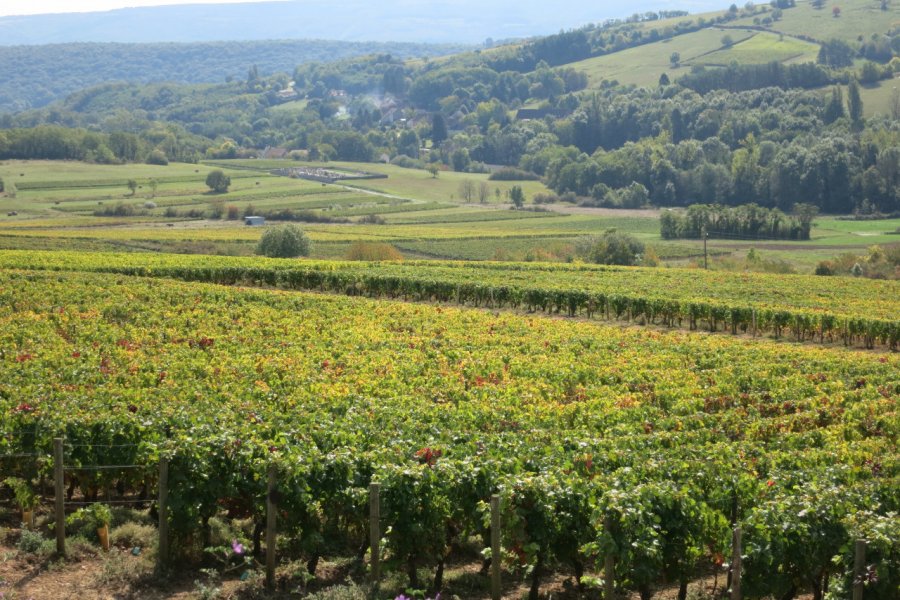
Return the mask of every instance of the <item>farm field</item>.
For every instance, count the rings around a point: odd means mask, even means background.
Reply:
[[[725,577],[721,557],[729,555],[731,521],[744,527],[744,591],[751,595],[782,595],[796,580],[805,590],[825,567],[832,590],[850,585],[853,558],[845,549],[856,536],[870,538],[867,558],[880,577],[867,594],[890,594],[896,560],[897,416],[900,364],[896,355],[641,328],[623,328],[543,317],[267,290],[249,290],[115,274],[32,271],[5,266],[0,274],[0,411],[0,462],[6,474],[34,476],[48,464],[4,460],[1,456],[50,453],[54,436],[65,435],[67,465],[137,465],[141,470],[86,472],[73,485],[86,496],[106,487],[115,499],[131,500],[142,485],[155,489],[155,465],[162,454],[169,459],[170,522],[178,556],[191,556],[209,518],[216,522],[213,543],[253,545],[253,524],[264,520],[265,471],[274,464],[278,479],[279,535],[293,542],[280,549],[281,577],[294,586],[305,561],[354,555],[367,530],[367,487],[372,480],[381,484],[385,593],[436,587],[471,598],[489,598],[487,577],[453,574],[435,584],[434,577],[466,547],[484,547],[486,503],[492,492],[501,494],[505,585],[514,586],[537,564],[536,590],[553,573],[601,574],[605,555],[614,547],[616,581],[623,590],[656,591],[669,569],[679,569],[684,586],[714,571]]]
[[[10,161],[0,165],[0,177],[17,183],[16,197],[0,196],[0,248],[68,249],[251,255],[263,230],[245,227],[238,218],[249,212],[292,210],[320,220],[343,220],[348,222],[304,224],[313,242],[314,258],[342,258],[354,241],[388,241],[412,258],[542,260],[572,260],[576,239],[614,228],[630,233],[651,247],[662,260],[678,265],[702,255],[702,243],[690,240],[666,242],[660,239],[657,213],[650,211],[621,211],[580,209],[565,205],[541,206],[545,212],[511,211],[502,191],[516,182],[488,182],[492,190],[501,189],[501,203],[492,192],[485,203],[464,204],[459,197],[460,181],[480,182],[487,176],[441,172],[436,180],[424,172],[385,165],[344,163],[330,165],[383,173],[389,178],[330,185],[270,175],[269,170],[298,164],[292,161],[216,161],[233,179],[228,194],[209,194],[204,179],[214,164],[155,166],[142,165],[106,166],[70,162]],[[819,217],[809,242],[741,242],[710,240],[710,255],[743,257],[751,247],[802,272],[812,272],[817,262],[848,252],[864,255],[868,246],[897,244],[900,220],[848,221]],[[536,182],[520,182],[530,198],[544,187]],[[131,216],[96,216],[97,211],[115,214],[120,207],[132,211]],[[362,224],[359,220],[374,215],[385,221],[382,225]],[[225,219],[207,219],[212,209],[225,213]],[[133,196],[125,184],[133,178],[138,186]]]

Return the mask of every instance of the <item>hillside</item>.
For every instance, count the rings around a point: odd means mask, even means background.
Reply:
[[[291,73],[298,64],[314,61],[331,61],[372,54],[389,54],[399,58],[432,57],[463,51],[466,46],[388,42],[344,42],[320,40],[272,40],[192,43],[69,43],[35,46],[0,46],[0,113],[16,112],[44,106],[79,90],[109,82],[151,83],[156,82],[185,83],[219,83],[232,78],[245,78],[249,69],[255,65],[262,76],[278,73]]]
[[[298,66],[291,72],[267,77],[256,69],[227,83],[186,85],[114,83],[82,90],[41,110],[1,117],[0,158],[24,159],[66,158],[99,162],[222,159],[288,156],[316,161],[390,162],[397,167],[482,174],[505,166],[514,170],[499,175],[503,181],[542,181],[548,188],[533,200],[540,203],[565,202],[600,208],[683,207],[694,204],[757,205],[785,214],[806,203],[827,214],[894,214],[900,210],[900,153],[895,119],[900,118],[900,97],[890,84],[899,66],[900,29],[891,26],[900,6],[889,4],[876,11],[865,0],[847,0],[848,23],[861,41],[816,40],[790,28],[807,14],[821,14],[806,3],[782,9],[753,4],[705,14],[647,13],[507,45],[443,57],[405,61],[385,54]]]

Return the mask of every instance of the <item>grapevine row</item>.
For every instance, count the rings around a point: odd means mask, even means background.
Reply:
[[[0,281],[0,455],[47,454],[56,436],[67,439],[67,465],[144,465],[151,474],[162,455],[168,458],[173,550],[186,554],[209,537],[211,519],[227,516],[262,522],[268,468],[278,466],[279,526],[294,556],[314,563],[337,547],[360,553],[366,539],[367,487],[373,480],[382,486],[386,568],[403,570],[412,582],[434,587],[448,551],[487,532],[487,501],[494,492],[502,495],[505,561],[508,568],[544,575],[561,568],[584,574],[586,585],[609,553],[616,557],[616,581],[647,596],[664,581],[687,581],[725,561],[732,523],[744,529],[746,597],[787,596],[808,589],[841,597],[850,585],[852,540],[866,538],[874,577],[865,598],[889,598],[896,587],[900,550],[897,438],[898,356],[849,351],[607,327],[514,315],[261,290],[243,290],[165,280],[82,273],[5,272]],[[70,480],[88,498],[107,487],[138,495],[156,482],[137,470],[85,472]],[[48,474],[48,464],[6,461],[0,469],[35,481]]]
[[[808,310],[782,305],[768,305],[732,299],[682,297],[676,289],[641,290],[639,275],[646,275],[646,271],[635,271],[636,290],[604,290],[603,270],[589,270],[597,279],[542,283],[548,272],[538,268],[523,271],[513,265],[469,267],[458,265],[419,263],[412,266],[401,265],[312,262],[256,266],[249,264],[232,265],[205,259],[148,262],[144,257],[113,255],[113,261],[63,254],[36,259],[29,256],[6,255],[8,266],[94,271],[146,277],[168,277],[187,281],[234,285],[255,285],[360,296],[458,304],[480,307],[513,309],[660,325],[665,327],[753,334],[771,334],[776,338],[789,336],[798,341],[841,342],[845,345],[862,345],[870,349],[880,345],[895,351],[900,343],[900,319],[870,317],[868,311],[848,312]],[[900,286],[882,292],[900,297]],[[610,274],[621,274],[621,269],[609,269]]]

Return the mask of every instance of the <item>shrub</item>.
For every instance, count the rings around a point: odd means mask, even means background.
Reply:
[[[45,540],[41,533],[37,531],[32,531],[27,529],[23,529],[18,542],[16,546],[19,551],[26,554],[34,554],[39,552]]]
[[[165,153],[158,149],[154,149],[149,155],[145,163],[152,165],[166,166],[170,163]]]
[[[535,181],[540,179],[540,176],[532,172],[512,167],[504,167],[494,172],[489,176],[489,180],[498,181]]]
[[[131,522],[129,522],[110,530],[110,541],[112,545],[125,548],[132,548],[137,547],[143,549],[151,548],[157,543],[158,532],[157,528],[151,525],[147,525]]]
[[[392,165],[404,168],[417,169],[421,169],[425,167],[424,161],[414,159],[404,154],[400,154],[391,160]]]
[[[559,197],[551,192],[552,193],[537,192],[533,197],[533,202],[536,204],[545,204],[556,203],[561,199]]]
[[[310,242],[308,237],[302,229],[296,225],[290,223],[286,223],[268,229],[261,238],[257,248],[257,254],[275,258],[290,258],[308,255],[310,250]]]
[[[111,217],[130,217],[140,214],[133,205],[120,202],[115,205],[102,208],[94,211],[94,216]]]
[[[609,229],[600,236],[590,236],[580,239],[576,244],[577,253],[587,261],[599,264],[634,265],[640,262],[645,249],[644,244],[632,236],[613,229]]]
[[[402,254],[393,245],[386,243],[356,242],[348,249],[345,259],[349,260],[360,261],[398,261],[403,259]]]
[[[822,261],[818,263],[815,269],[815,275],[824,276],[831,276],[835,274],[835,267],[831,261]]]
[[[217,201],[210,202],[208,214],[210,219],[221,219],[225,211],[224,202],[220,200],[215,200]]]
[[[359,223],[368,224],[376,224],[380,225],[386,223],[385,218],[375,213],[366,215],[359,219]]]

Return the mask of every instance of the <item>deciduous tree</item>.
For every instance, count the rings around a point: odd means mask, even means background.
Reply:
[[[206,184],[214,193],[226,193],[231,183],[230,177],[220,170],[213,170],[208,175],[206,179]]]

